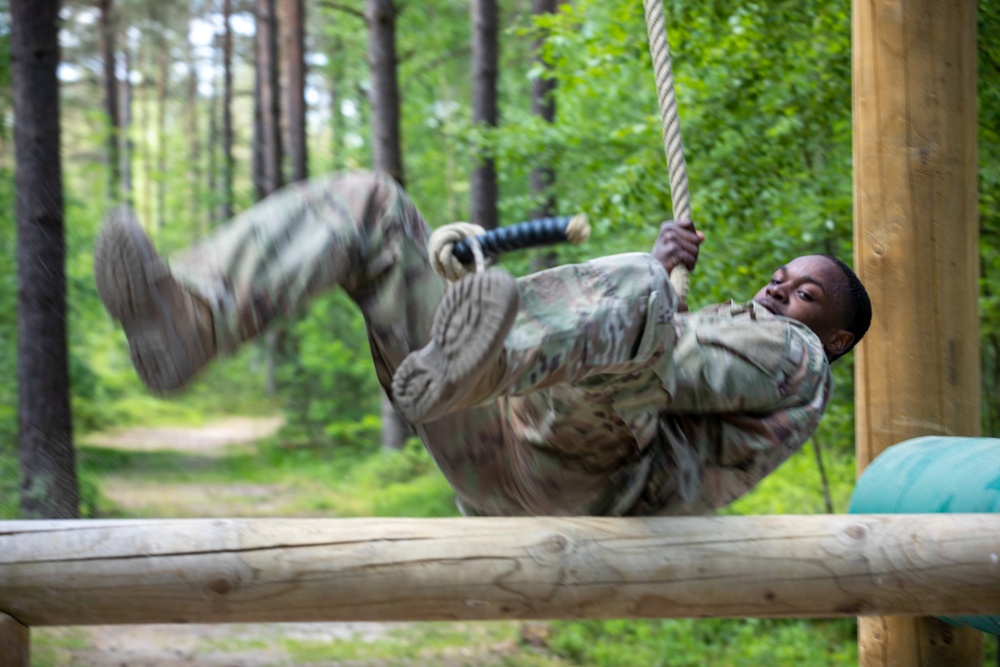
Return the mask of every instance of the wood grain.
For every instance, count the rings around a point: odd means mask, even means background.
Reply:
[[[859,0],[853,3],[852,53],[853,67],[855,226],[855,268],[872,296],[874,315],[872,330],[856,352],[857,460],[859,472],[884,449],[903,440],[924,435],[977,435],[979,431],[978,218],[977,208],[976,9],[975,0]],[[969,629],[955,629],[933,619],[863,619],[859,626],[860,663],[868,667],[895,665],[978,665],[982,663],[980,634]]]
[[[0,609],[27,625],[308,621],[707,617],[829,617],[879,613],[1000,613],[1000,515],[983,515],[795,516],[638,519],[576,518],[177,520],[0,522]]]

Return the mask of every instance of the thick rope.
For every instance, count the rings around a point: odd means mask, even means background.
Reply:
[[[662,0],[644,0],[644,4],[649,40],[649,45],[653,63],[663,132],[663,138],[669,174],[673,214],[674,219],[680,221],[691,221],[690,197],[679,120]],[[682,301],[686,299],[689,289],[689,280],[687,267],[679,263],[671,272],[670,278],[676,292]]]
[[[472,244],[472,249],[475,260],[473,270],[477,272],[484,270],[486,262],[479,243],[476,237],[485,233],[484,227],[466,222],[456,222],[440,227],[432,233],[429,243],[429,253],[432,265],[437,273],[451,282],[456,282],[472,271],[453,256],[452,251],[455,243],[461,240],[466,240]]]
[[[586,214],[544,218],[487,231],[481,227],[465,222],[458,222],[443,226],[433,232],[429,242],[429,255],[435,271],[453,283],[471,272],[470,265],[474,265],[476,271],[480,271],[503,252],[558,243],[583,244],[589,237],[591,229]]]

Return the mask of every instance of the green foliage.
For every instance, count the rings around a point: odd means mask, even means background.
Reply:
[[[604,667],[630,667],[634,665],[673,667],[777,665],[840,665],[857,664],[856,645],[853,641],[855,622],[851,620],[808,622],[797,620],[747,619],[739,620],[712,619],[661,621],[637,621],[631,620],[559,622],[553,624],[552,648],[575,663]]]
[[[17,432],[17,369],[16,364],[17,338],[16,241],[13,208],[13,173],[0,167],[0,517],[15,518],[20,474],[16,464]]]
[[[681,4],[668,21],[696,222],[709,236],[692,297],[702,305],[730,297],[748,298],[764,275],[793,255],[814,251],[847,252],[851,223],[849,4],[787,2],[762,6],[733,2],[716,4],[714,13]],[[523,190],[507,182],[527,182],[526,174],[536,162],[547,161],[557,166],[556,194],[563,210],[588,212],[596,231],[585,252],[595,254],[647,249],[669,207],[669,193],[651,65],[645,43],[644,11],[632,2],[581,2],[566,6],[544,26],[552,32],[547,51],[557,79],[557,122],[550,126],[518,110],[491,139],[504,175],[505,206],[527,211],[531,204]]]
[[[318,299],[306,315],[293,324],[292,333],[297,345],[297,354],[281,369],[285,402],[290,421],[289,436],[317,443],[333,443],[358,446],[372,442],[371,436],[379,432],[380,420],[373,415],[378,414],[380,391],[373,367],[363,319],[358,309],[342,291],[336,290]]]
[[[980,2],[978,6],[979,14],[979,166],[980,255],[981,259],[980,288],[980,315],[982,342],[983,376],[983,435],[1000,436],[1000,43],[993,36],[1000,32],[1000,2]]]
[[[10,133],[10,128],[8,122],[8,114],[12,107],[12,96],[11,92],[12,82],[10,40],[10,28],[8,18],[4,11],[0,11],[0,166],[3,166],[3,160],[4,148]]]

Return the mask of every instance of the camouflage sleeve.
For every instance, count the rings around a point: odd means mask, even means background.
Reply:
[[[720,508],[746,493],[801,447],[816,429],[829,399],[832,381],[821,342],[808,328],[795,321],[763,314],[753,318],[750,311],[733,318],[695,318],[682,335],[675,353],[676,387],[668,411],[684,424],[686,447],[674,448],[672,456],[697,477],[699,481],[679,486],[684,507]]]
[[[668,387],[672,395],[665,412],[692,414],[728,414],[767,413],[809,404],[820,391],[828,371],[824,352],[818,338],[805,326],[792,320],[770,317],[740,317],[729,319],[713,318],[704,323],[694,319],[678,340],[674,353],[674,387]]]

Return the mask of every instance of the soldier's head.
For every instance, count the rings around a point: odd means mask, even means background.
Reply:
[[[777,269],[770,280],[754,297],[754,301],[775,314],[795,319],[806,325],[820,338],[829,360],[833,361],[850,351],[864,336],[870,324],[872,314],[870,300],[864,287],[853,271],[841,261],[828,255],[810,255],[800,257]]]

